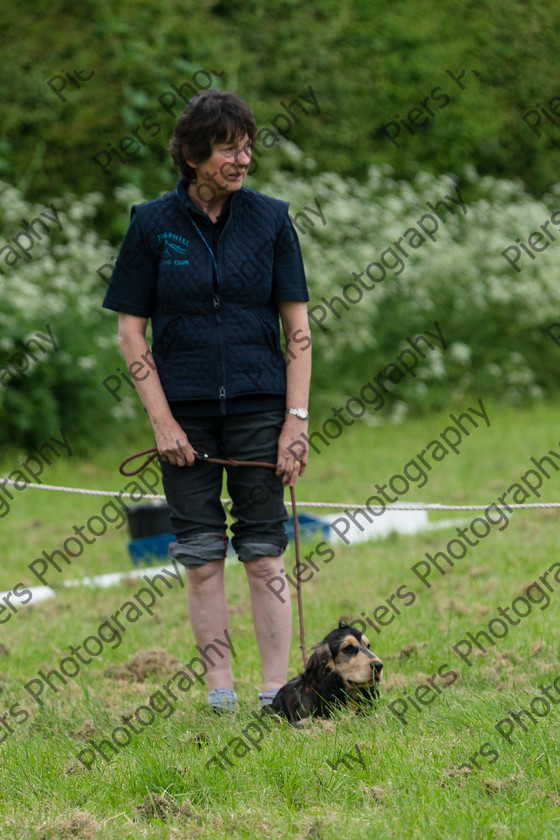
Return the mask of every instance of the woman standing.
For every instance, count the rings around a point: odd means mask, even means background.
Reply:
[[[191,98],[176,125],[170,145],[171,156],[182,175],[174,191],[133,208],[130,222],[103,305],[119,312],[119,341],[130,374],[141,363],[146,376],[134,382],[153,426],[176,543],[171,553],[186,567],[188,609],[196,644],[203,650],[230,628],[223,576],[228,542],[220,497],[223,467],[196,460],[195,455],[276,462],[277,471],[260,467],[226,468],[228,491],[232,497],[233,546],[245,567],[250,589],[253,620],[263,671],[262,705],[268,705],[286,680],[291,632],[291,602],[283,602],[265,584],[281,572],[287,540],[282,486],[291,485],[304,473],[306,456],[302,442],[306,432],[311,355],[306,303],[308,296],[299,243],[288,214],[288,204],[243,187],[257,130],[250,108],[232,93],[213,90]],[[229,652],[208,670],[209,704],[218,711],[236,708]],[[280,345],[280,322],[290,353],[287,363]],[[146,342],[147,320],[152,319],[152,350]],[[298,440],[296,461],[289,445]]]

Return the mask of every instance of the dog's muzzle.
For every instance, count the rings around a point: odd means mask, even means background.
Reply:
[[[370,663],[372,670],[374,673],[373,677],[375,682],[379,682],[381,677],[381,673],[383,668],[383,663],[379,660],[375,659]]]

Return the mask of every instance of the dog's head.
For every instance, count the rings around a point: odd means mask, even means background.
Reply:
[[[361,632],[340,620],[339,626],[325,637],[322,642],[315,646],[309,660],[306,671],[315,679],[328,672],[337,673],[342,680],[347,694],[353,697],[365,690],[373,695],[377,694],[383,666],[382,662],[370,649],[369,640]]]

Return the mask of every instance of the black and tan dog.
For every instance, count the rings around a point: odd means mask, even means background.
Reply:
[[[312,715],[328,718],[335,707],[345,706],[356,709],[356,713],[363,712],[378,695],[378,689],[383,663],[371,652],[369,640],[358,630],[340,620],[338,628],[329,633],[322,642],[315,646],[304,671],[281,688],[273,702],[271,710],[286,717],[292,725]]]

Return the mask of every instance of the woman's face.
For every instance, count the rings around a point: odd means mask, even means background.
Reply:
[[[230,140],[216,144],[212,143],[212,151],[210,157],[197,164],[185,157],[186,161],[196,172],[195,186],[198,197],[204,202],[211,202],[215,199],[223,198],[227,193],[240,189],[247,174],[251,161],[252,148],[249,139],[247,135],[237,140]]]

